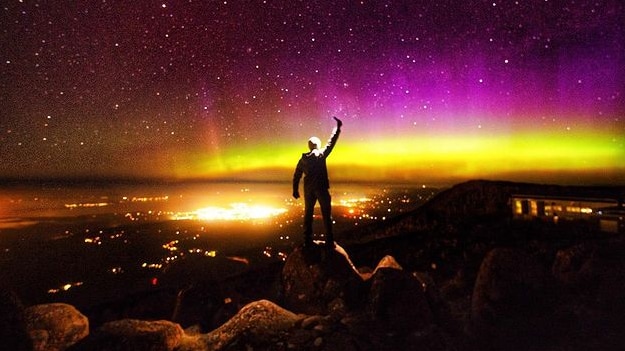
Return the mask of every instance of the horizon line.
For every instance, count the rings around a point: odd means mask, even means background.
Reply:
[[[46,177],[40,176],[20,177],[10,176],[4,177],[0,176],[0,188],[7,186],[26,186],[49,185],[77,186],[92,185],[136,185],[140,184],[147,185],[160,185],[206,183],[225,183],[229,184],[236,183],[265,184],[291,184],[291,179],[277,179],[233,177],[193,177],[187,178],[165,177],[103,176]],[[559,182],[549,178],[537,179],[506,175],[490,176],[482,176],[464,178],[460,177],[434,177],[410,180],[404,179],[375,179],[371,180],[338,178],[331,181],[331,184],[386,185],[414,185],[434,187],[449,187],[471,181],[481,181],[504,182],[544,185],[575,186],[602,187],[625,187],[625,180],[613,183],[588,179],[578,178],[573,183],[569,177],[563,177]]]

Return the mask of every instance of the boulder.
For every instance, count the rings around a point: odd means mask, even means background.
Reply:
[[[471,303],[471,329],[479,339],[492,341],[497,338],[504,340],[525,338],[529,335],[540,335],[545,315],[549,314],[550,302],[550,292],[548,288],[549,280],[546,271],[534,257],[519,249],[501,248],[495,248],[488,253],[481,264],[474,288]]]
[[[0,287],[0,350],[28,351],[33,350],[33,344],[26,327],[24,312],[24,307],[18,297],[10,290]]]
[[[35,350],[55,351],[65,350],[85,337],[89,334],[89,322],[87,318],[74,307],[70,305],[61,303],[53,303],[30,306],[25,311],[25,319],[27,328],[34,342]]]
[[[175,349],[179,346],[184,335],[184,331],[178,324],[164,320],[154,321],[148,321],[132,319],[125,319],[106,323],[90,336],[76,345],[71,351],[171,351]]]
[[[424,295],[428,303],[433,318],[437,323],[445,325],[450,328],[452,327],[452,320],[450,306],[447,300],[443,296],[432,276],[425,272],[413,272],[412,275],[419,281],[424,292]]]
[[[378,269],[385,268],[390,268],[398,270],[403,270],[402,266],[398,263],[394,257],[389,255],[387,255],[381,259],[378,264],[374,270],[373,275]]]
[[[342,299],[348,308],[352,307],[357,305],[364,285],[363,280],[343,249],[338,244],[335,250],[327,250],[321,246],[315,246],[308,248],[296,248],[289,256],[282,270],[283,295],[285,306],[294,312],[310,314],[326,314],[332,311],[330,305],[336,305],[336,299]]]
[[[250,303],[243,307],[234,317],[217,329],[201,337],[206,345],[208,350],[222,350],[227,349],[235,344],[241,344],[248,343],[255,346],[262,345],[266,345],[281,333],[285,332],[293,328],[302,318],[291,312],[267,300],[262,300]]]
[[[447,351],[470,350],[472,349],[465,344],[463,348],[458,347],[458,343],[456,339],[442,328],[433,324],[414,332],[407,336],[402,348],[404,350],[427,351]]]
[[[367,309],[374,321],[379,323],[389,329],[401,332],[407,332],[422,328],[432,323],[432,314],[425,293],[423,284],[418,280],[416,276],[401,269],[378,267],[370,280],[371,284],[367,305]]]
[[[600,309],[611,313],[611,317],[617,317],[622,325],[624,325],[622,317],[625,312],[625,300],[622,293],[625,289],[625,254],[625,241],[620,238],[596,249],[593,259],[589,262],[590,269],[590,273],[596,283],[597,292],[595,296]]]
[[[571,247],[559,250],[556,255],[552,268],[552,274],[556,281],[566,288],[572,290],[583,289],[589,285],[593,279],[592,264],[594,254],[596,249],[595,245],[586,243],[582,243]]]
[[[564,311],[568,321],[575,320],[586,328],[590,325],[595,324],[606,328],[606,322],[611,320],[613,325],[623,325],[622,316],[625,312],[625,302],[622,296],[622,292],[625,288],[625,257],[623,253],[625,249],[625,240],[618,238],[601,243],[583,243],[558,251],[552,267],[552,273],[561,288],[562,295],[560,308]]]

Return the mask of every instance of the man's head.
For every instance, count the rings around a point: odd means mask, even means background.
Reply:
[[[321,146],[321,142],[319,138],[314,136],[308,140],[308,144],[309,148],[311,151],[315,149],[320,149]]]

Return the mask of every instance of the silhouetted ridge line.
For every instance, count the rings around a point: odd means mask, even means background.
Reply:
[[[564,197],[601,198],[612,199],[622,202],[625,197],[625,186],[568,186],[514,182],[508,181],[473,180],[457,184],[440,192],[420,207],[411,212],[401,214],[383,223],[378,223],[345,233],[345,238],[351,243],[360,243],[377,239],[423,231],[432,230],[435,226],[443,224],[451,224],[463,221],[468,218],[497,217],[507,218],[511,216],[510,197],[516,194]]]

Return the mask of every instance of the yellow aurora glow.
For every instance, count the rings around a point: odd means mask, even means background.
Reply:
[[[435,136],[429,135],[373,140],[365,142],[344,137],[328,160],[332,179],[351,181],[400,181],[412,179],[426,175],[430,178],[468,178],[535,173],[565,173],[569,175],[576,172],[585,173],[603,173],[617,176],[625,174],[625,165],[622,161],[625,156],[625,138],[615,133],[572,132],[568,133],[543,131],[539,132],[527,132],[510,135]],[[288,180],[301,152],[307,151],[299,142],[282,145],[259,145],[251,149],[239,148],[229,149],[222,153],[193,160],[194,167],[180,164],[179,171],[182,176],[193,174],[208,177],[229,177],[243,179]]]

